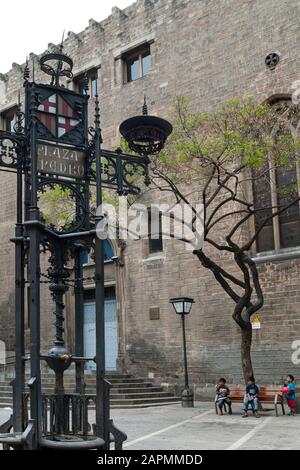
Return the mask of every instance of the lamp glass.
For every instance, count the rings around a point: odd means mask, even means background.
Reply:
[[[192,302],[190,301],[185,301],[184,304],[184,312],[185,314],[189,314],[191,310],[192,304]]]
[[[191,298],[187,297],[180,297],[176,298],[171,298],[170,301],[173,305],[174,309],[177,314],[186,315],[190,313],[192,305],[195,301]]]
[[[185,313],[184,310],[184,302],[182,301],[177,301],[173,303],[173,305],[177,314],[181,314]]]

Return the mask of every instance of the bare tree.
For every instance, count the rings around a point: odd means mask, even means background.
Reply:
[[[180,220],[195,237],[180,236],[183,242],[192,244],[194,254],[205,269],[210,270],[216,280],[233,302],[232,317],[241,330],[241,359],[244,378],[254,374],[251,357],[252,331],[251,317],[265,304],[257,267],[251,256],[251,251],[265,228],[274,218],[286,213],[300,201],[297,181],[288,179],[288,183],[279,188],[277,201],[264,197],[268,192],[272,178],[276,178],[276,172],[290,174],[299,159],[300,141],[298,137],[299,107],[291,103],[257,104],[250,98],[223,103],[219,109],[203,114],[192,112],[188,102],[183,96],[178,96],[175,103],[175,111],[173,117],[174,131],[163,152],[151,159],[151,184],[141,195],[156,190],[167,194],[172,201],[171,208],[163,216],[176,219],[172,210],[177,204],[186,204],[192,212],[192,219],[188,221]],[[53,192],[43,197],[51,209],[55,203],[55,217],[65,220],[69,213],[64,201],[69,195]],[[109,192],[106,196],[107,203],[117,204]],[[259,185],[263,187],[256,198],[252,196]],[[127,204],[132,205],[137,199],[129,196]],[[58,210],[57,201],[62,201],[63,210]],[[203,234],[198,233],[199,221],[203,228]],[[221,253],[227,253],[226,262],[222,261]],[[198,203],[203,205],[203,211],[199,214]]]
[[[276,106],[256,104],[252,99],[236,100],[224,104],[216,111],[204,114],[192,113],[185,97],[177,97],[174,132],[164,152],[152,161],[152,188],[170,193],[176,203],[187,203],[193,212],[193,218],[190,228],[195,232],[199,214],[196,208],[196,203],[203,203],[203,245],[195,247],[193,253],[199,260],[203,267],[211,271],[216,280],[233,302],[232,318],[241,329],[241,359],[244,378],[254,374],[251,358],[252,329],[251,317],[265,304],[257,267],[251,256],[251,250],[263,229],[274,217],[279,216],[299,201],[297,182],[293,181],[281,188],[280,203],[262,204],[252,196],[259,180],[263,182],[267,192],[270,182],[270,175],[290,169],[297,161],[299,149],[299,140],[297,136],[299,107],[286,103],[281,103]],[[220,252],[227,252],[234,262],[229,261],[224,265],[220,256]]]

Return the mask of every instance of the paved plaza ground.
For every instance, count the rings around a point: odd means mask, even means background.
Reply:
[[[154,450],[182,450],[237,449],[241,450],[246,449],[279,450],[300,449],[300,415],[294,417],[282,416],[276,417],[273,411],[264,412],[259,420],[250,415],[247,419],[242,419],[239,406],[233,405],[233,415],[216,416],[213,404],[206,402],[196,402],[193,409],[183,409],[180,404],[169,406],[127,410],[128,409],[112,410],[112,417],[118,427],[126,432],[129,437],[123,449],[137,450],[141,449]],[[0,409],[0,423],[4,422],[9,416],[9,410]]]

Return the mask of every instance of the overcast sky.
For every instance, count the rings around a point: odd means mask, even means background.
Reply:
[[[20,63],[25,62],[27,56],[30,52],[39,53],[43,52],[47,47],[48,43],[59,43],[64,29],[67,31],[80,32],[88,25],[88,21],[91,17],[97,21],[105,19],[111,12],[111,7],[116,6],[122,9],[132,4],[135,0],[60,0],[52,0],[48,1],[40,0],[9,0],[11,1],[1,2],[1,7],[0,16],[1,20],[0,31],[0,73],[5,73],[10,69],[13,62]]]

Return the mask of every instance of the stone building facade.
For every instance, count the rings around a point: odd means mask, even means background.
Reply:
[[[300,79],[299,24],[300,0],[220,0],[139,0],[124,10],[113,8],[111,16],[99,23],[91,19],[85,30],[77,34],[70,32],[64,43],[64,51],[74,59],[74,80],[66,86],[78,87],[85,72],[89,74],[92,94],[97,79],[101,102],[101,117],[105,147],[110,148],[119,142],[118,126],[125,118],[140,113],[144,93],[148,97],[150,112],[165,117],[169,116],[172,101],[178,92],[187,96],[197,111],[208,110],[229,99],[251,95],[260,102],[271,98],[291,95],[296,80]],[[182,345],[180,324],[169,304],[170,297],[181,295],[193,296],[195,303],[187,322],[187,336],[191,377],[194,384],[213,383],[219,375],[226,376],[229,382],[241,383],[242,379],[240,360],[240,332],[231,317],[232,303],[211,276],[179,241],[164,240],[162,250],[150,254],[148,243],[144,241],[128,242],[124,251],[118,245],[112,246],[120,262],[106,261],[106,286],[114,288],[107,296],[116,297],[117,368],[153,378],[168,383],[180,383],[182,379]],[[281,382],[286,373],[300,374],[300,363],[296,348],[300,346],[300,247],[277,248],[262,255],[253,253],[258,262],[266,304],[261,310],[262,328],[254,332],[253,358],[257,379],[264,384]],[[14,174],[1,173],[0,238],[1,265],[0,270],[0,339],[5,340],[9,351],[13,351],[14,267],[13,246],[8,241],[13,232],[15,216]],[[0,75],[0,107],[2,128],[10,124],[22,82],[22,67],[14,63],[10,72]],[[46,299],[43,314],[43,344],[45,348],[50,344],[52,332],[51,302]],[[72,294],[66,297],[67,312],[66,331],[68,344],[73,345],[72,316]],[[274,69],[265,65],[266,56],[274,51],[281,59]],[[86,283],[86,291],[92,291],[94,285]],[[231,258],[222,258],[222,263],[231,264]],[[30,60],[37,63],[38,57],[31,53]],[[36,64],[36,82],[41,78]]]

